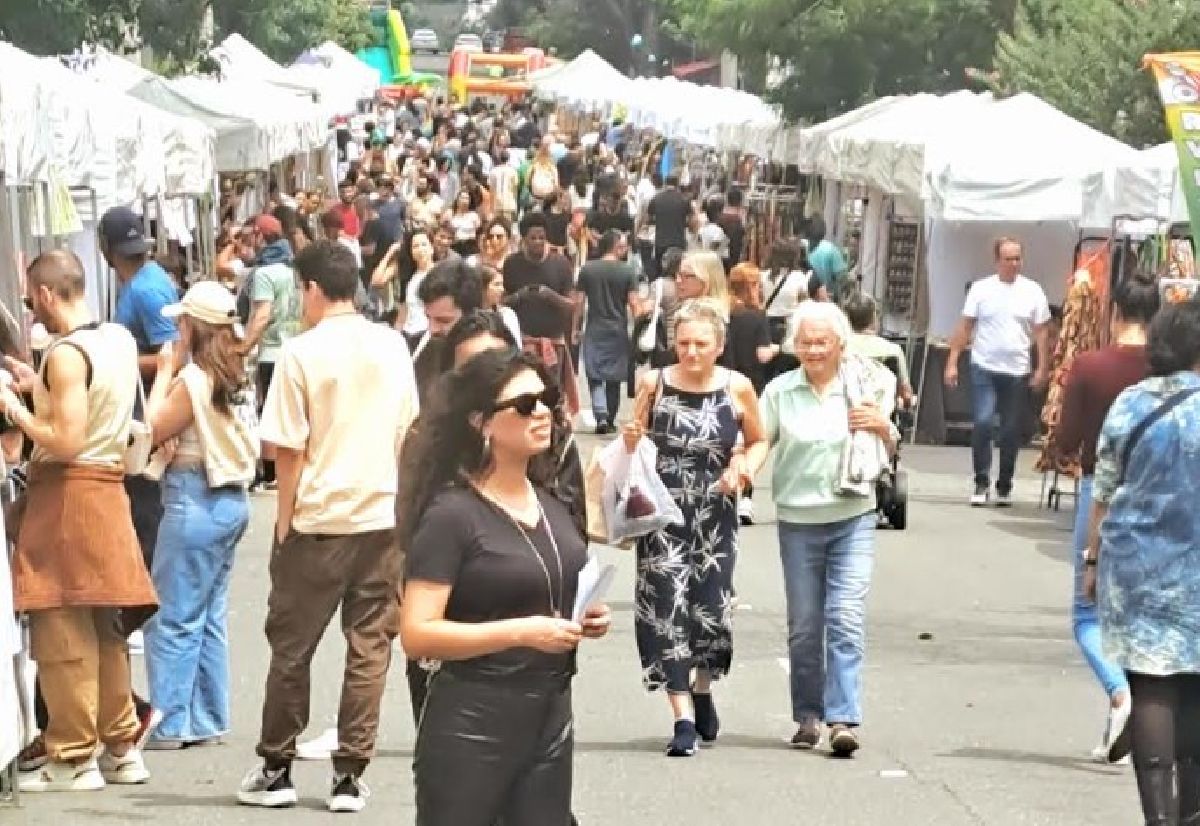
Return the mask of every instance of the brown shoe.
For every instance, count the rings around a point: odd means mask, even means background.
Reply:
[[[860,748],[860,742],[854,729],[844,724],[835,724],[830,727],[829,745],[834,756],[841,757],[849,757]]]
[[[797,729],[790,742],[790,746],[795,749],[804,750],[810,750],[816,747],[819,743],[821,734],[819,721],[813,719],[802,722]]]
[[[24,747],[20,752],[18,758],[18,767],[20,772],[31,772],[40,769],[48,763],[48,757],[43,735],[39,734],[36,738]]]

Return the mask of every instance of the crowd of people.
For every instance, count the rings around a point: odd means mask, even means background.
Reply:
[[[361,134],[343,134],[344,174],[335,199],[274,189],[265,211],[240,224],[227,215],[213,277],[180,286],[150,255],[140,217],[118,207],[101,220],[100,248],[122,284],[113,322],[98,322],[87,309],[83,266],[71,252],[45,252],[27,268],[26,309],[53,337],[32,366],[9,358],[13,383],[0,390],[10,455],[28,460],[28,491],[9,517],[16,608],[27,616],[37,680],[39,736],[21,753],[22,791],[81,791],[150,780],[143,753],[217,743],[230,732],[229,585],[255,488],[277,491],[265,633],[270,650],[256,763],[236,789],[239,803],[275,808],[299,801],[290,771],[308,722],[311,659],[337,611],[348,646],[327,805],[334,812],[361,812],[394,643],[402,645],[414,718],[417,821],[422,826],[570,823],[573,679],[578,649],[609,632],[612,612],[598,603],[572,618],[580,572],[588,561],[586,484],[575,435],[587,410],[594,434],[657,447],[656,472],[685,519],[637,539],[634,629],[645,689],[665,692],[671,717],[666,755],[687,758],[721,733],[714,686],[730,672],[739,528],[753,521],[752,483],[773,453],[771,482],[786,603],[794,747],[850,756],[862,746],[866,605],[873,567],[877,481],[900,440],[893,413],[914,398],[903,351],[877,334],[878,308],[850,280],[846,258],[813,218],[807,237],[776,242],[762,269],[747,258],[745,194],[735,185],[702,192],[636,149],[619,123],[589,135],[543,134],[527,107],[380,106]],[[1159,541],[1193,531],[1194,517],[1163,486],[1170,473],[1162,458],[1190,450],[1200,323],[1194,304],[1158,312],[1156,287],[1131,278],[1116,293],[1115,346],[1080,359],[1069,378],[1064,431],[1084,449],[1086,477],[1076,535],[1075,619],[1079,641],[1112,701],[1103,757],[1115,760],[1132,751],[1149,823],[1195,823],[1200,815],[1199,639],[1186,543]],[[1001,415],[999,505],[1011,503],[1016,441],[1011,422],[1019,384],[1045,379],[1045,295],[1021,274],[1020,242],[997,241],[998,273],[972,287],[944,379],[957,383],[957,354],[970,344],[976,405],[974,505],[989,503],[992,418]],[[126,636],[144,628],[148,697],[133,693]],[[1161,501],[1153,525],[1138,502]],[[631,416],[620,418],[623,392],[633,398]]]

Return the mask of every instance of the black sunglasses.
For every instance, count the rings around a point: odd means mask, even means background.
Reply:
[[[552,410],[558,406],[561,398],[561,393],[559,389],[554,387],[547,387],[540,393],[525,393],[503,401],[497,402],[493,407],[493,414],[508,409],[512,409],[519,415],[527,418],[533,415],[539,402],[544,405],[547,409]]]
[[[27,296],[23,296],[23,302],[26,309],[32,312],[34,308],[32,300]]]

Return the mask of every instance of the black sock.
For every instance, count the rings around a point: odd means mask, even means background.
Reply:
[[[276,468],[274,460],[263,460],[263,467],[262,480],[268,483],[272,483],[276,481]]]

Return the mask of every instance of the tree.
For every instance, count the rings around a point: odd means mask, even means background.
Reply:
[[[365,4],[358,0],[331,0],[326,40],[332,40],[352,53],[374,44],[374,33]]]
[[[785,62],[785,79],[767,95],[782,105],[787,118],[819,121],[853,108],[881,95],[955,90],[964,86],[966,67],[989,63],[998,29],[1011,0],[672,0],[685,28],[710,47],[727,49],[758,67],[747,85],[756,88],[763,80],[769,55]]]
[[[1193,3],[1181,3],[1176,0],[1021,0],[1012,35],[1002,35],[997,43],[994,74],[989,81],[1000,92],[1028,92],[1038,95],[1070,116],[1137,147],[1159,143],[1167,138],[1161,106],[1150,73],[1140,68],[1143,54],[1194,49],[1200,40],[1200,21]]]
[[[83,42],[98,43],[119,50],[126,42],[130,34],[129,22],[135,19],[140,0],[7,0],[0,3],[0,39],[7,40],[19,48],[40,55],[64,54],[73,51]]]

